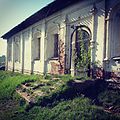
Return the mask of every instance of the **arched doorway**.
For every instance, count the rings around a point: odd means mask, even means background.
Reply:
[[[77,76],[90,76],[90,71],[91,55],[90,43],[91,37],[91,32],[89,28],[86,26],[82,25],[80,26],[76,26],[76,27],[71,36],[71,74]]]

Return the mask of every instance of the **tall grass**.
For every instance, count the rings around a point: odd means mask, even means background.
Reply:
[[[70,89],[67,88],[67,82],[72,79],[73,79],[70,75],[58,76],[54,76],[61,78],[64,82],[63,86],[60,87],[59,91],[57,91],[53,93],[47,98],[42,99],[41,97],[43,103],[47,103],[46,106],[40,106],[40,104],[34,106],[26,112],[24,107],[20,107],[20,105],[24,104],[21,97],[15,92],[16,87],[20,84],[26,81],[35,80],[39,80],[44,78],[38,75],[24,75],[17,73],[0,71],[0,120],[114,120],[118,120],[119,118],[109,113],[103,112],[105,111],[101,108],[92,104],[91,100],[87,98],[80,96],[76,96],[72,95],[75,93],[71,93]],[[52,76],[46,76],[45,79],[52,79]],[[52,105],[48,105],[48,103],[50,104],[54,104]],[[69,97],[71,98],[72,96],[72,99],[69,99]],[[20,103],[22,104],[17,104]],[[7,106],[10,105],[9,107]]]
[[[109,114],[103,111],[103,109],[99,107],[97,107],[91,104],[90,100],[86,98],[80,97],[82,98],[76,98],[72,100],[64,101],[59,102],[59,104],[51,108],[47,107],[33,107],[29,112],[25,112],[14,116],[14,120],[31,120],[31,119],[34,120],[117,120],[117,118],[116,117]]]
[[[32,75],[22,75],[19,73],[7,72],[1,71],[0,74],[0,99],[9,99],[13,96],[13,92],[14,93],[17,86],[23,82],[28,81],[32,79],[32,80],[36,80],[38,76]]]

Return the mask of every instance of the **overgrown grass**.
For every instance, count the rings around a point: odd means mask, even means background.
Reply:
[[[0,71],[0,120],[8,120],[13,118],[11,118],[17,110],[18,111],[24,111],[26,103],[25,103],[24,99],[21,98],[16,92],[16,90],[15,92],[17,86],[23,82],[28,81],[32,79],[32,80],[36,80],[38,77],[39,76],[31,75],[32,76],[26,75],[21,75],[20,73],[16,73],[5,71]]]
[[[35,75],[24,75],[17,73],[0,71],[0,120],[114,120],[119,120],[119,117],[113,115],[104,111],[103,108],[93,105],[90,99],[86,98],[81,95],[77,95],[73,89],[68,86],[68,81],[70,81],[74,79],[69,75],[60,76],[56,75],[55,77],[59,77],[63,82],[59,89],[58,89],[47,96],[38,98],[38,103],[31,108],[26,111],[27,106],[28,106],[24,100],[15,92],[16,87],[22,83],[33,80],[34,81],[38,81],[46,79],[52,80],[53,76],[47,75],[43,76]],[[49,84],[55,84],[51,80]],[[101,94],[101,98],[102,100],[102,96]]]
[[[103,109],[99,107],[97,107],[91,104],[91,101],[89,99],[82,97],[80,98],[76,98],[72,100],[58,102],[60,103],[54,107],[51,108],[47,107],[33,107],[29,112],[25,112],[14,116],[14,120],[18,119],[19,120],[28,120],[32,119],[37,120],[110,120],[117,119],[116,117],[109,114],[103,111]]]
[[[118,107],[120,108],[120,91],[112,90],[107,90],[105,91],[99,95],[99,100],[102,104],[104,107],[109,107],[113,106]]]
[[[18,73],[8,72],[1,71],[0,74],[0,100],[3,99],[8,99],[12,98],[13,95],[17,86],[23,82],[28,81],[32,79],[32,80],[36,80],[38,77],[39,76],[31,75],[32,76],[26,75],[22,75]]]

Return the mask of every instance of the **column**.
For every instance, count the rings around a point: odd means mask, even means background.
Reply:
[[[24,44],[23,33],[21,31],[21,66],[22,64],[21,69],[22,69],[21,72],[24,73]]]
[[[15,53],[14,49],[15,51],[14,46],[14,37],[12,37],[12,64],[13,68],[12,70],[14,73],[15,60],[14,62],[15,57]]]
[[[70,71],[70,43],[71,45],[70,40],[70,26],[68,16],[67,14],[65,20],[66,28],[65,41],[65,73],[69,73]]]
[[[29,27],[31,28],[27,31],[28,33],[28,37],[29,35],[28,39],[30,40],[30,65],[31,71],[30,69],[32,75],[33,73],[33,64],[32,51],[32,38],[33,40],[32,35],[32,27]],[[30,29],[30,33],[29,31]]]
[[[72,44],[71,42],[72,46],[71,44],[72,48],[72,52],[71,56],[73,56],[69,58],[71,58],[71,75],[74,76],[75,76],[75,61],[74,63],[75,57],[75,46],[76,36],[76,32],[74,32],[72,38]]]
[[[94,63],[95,62],[95,58],[96,54],[95,56],[96,52],[96,33],[97,29],[95,24],[96,24],[97,21],[96,20],[97,9],[94,3],[92,10],[91,8],[90,12],[92,16],[92,34],[91,47],[91,62]]]
[[[8,70],[8,39],[7,42],[7,46],[6,57],[5,66],[5,70]]]
[[[46,59],[47,59],[46,53],[47,53],[47,34],[46,31],[47,31],[47,23],[46,23],[46,19],[42,22],[42,29],[41,29],[41,41],[42,43],[41,44],[43,46],[43,49],[41,50],[42,51],[41,54],[42,56],[41,57],[43,62],[43,74],[46,73],[46,68],[47,68]],[[43,52],[43,55],[42,55]],[[43,50],[43,51],[42,50]],[[43,58],[42,57],[43,57]]]

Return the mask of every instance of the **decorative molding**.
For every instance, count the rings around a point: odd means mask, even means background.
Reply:
[[[97,14],[98,10],[94,2],[92,9],[91,7],[90,13],[93,15]]]

